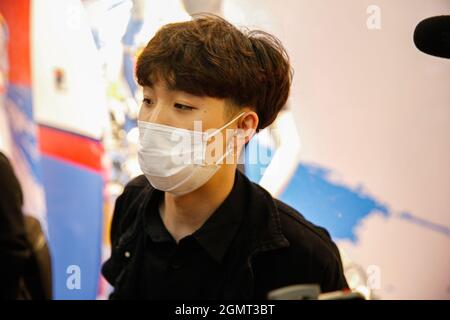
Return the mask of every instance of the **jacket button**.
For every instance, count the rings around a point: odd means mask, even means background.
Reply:
[[[129,251],[125,251],[124,254],[124,255],[126,258],[130,258],[131,254]]]

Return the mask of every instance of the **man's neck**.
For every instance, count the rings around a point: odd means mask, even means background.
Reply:
[[[232,190],[234,184],[236,167],[235,165],[223,165],[219,170],[206,184],[190,193],[180,196],[176,196],[167,192],[165,194],[164,199],[161,203],[160,208],[161,217],[167,229],[177,242],[184,237],[193,233],[203,225],[207,220],[223,202]]]

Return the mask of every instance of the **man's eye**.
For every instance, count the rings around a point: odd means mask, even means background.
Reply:
[[[176,109],[190,111],[196,108],[189,106],[177,103],[174,106]]]
[[[153,104],[153,100],[148,98],[143,98],[142,102],[146,105],[151,105]]]

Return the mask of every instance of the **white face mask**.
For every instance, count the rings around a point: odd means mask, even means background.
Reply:
[[[208,141],[222,130],[242,116],[246,112],[243,112],[220,128],[210,134],[200,131],[195,131],[142,121],[138,121],[139,135],[139,139],[138,158],[140,167],[152,186],[157,189],[179,195],[187,194],[197,189],[207,182],[219,169],[221,160],[225,158],[232,150],[228,143],[226,151],[221,157],[212,164],[206,164],[206,146]]]

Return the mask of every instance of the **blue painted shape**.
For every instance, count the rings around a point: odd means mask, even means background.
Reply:
[[[280,199],[300,211],[307,219],[316,224],[326,228],[334,239],[349,239],[355,243],[357,240],[354,231],[359,222],[373,211],[378,211],[387,216],[389,215],[389,210],[386,205],[356,189],[334,183],[329,180],[330,170],[313,165],[300,163],[293,177],[288,186],[282,194]]]
[[[102,225],[103,217],[103,181],[99,173],[43,155],[42,160],[43,183],[46,191],[47,214],[49,237],[49,243],[52,256],[53,279],[54,299],[95,299],[97,294],[101,256]],[[65,284],[70,274],[65,273],[70,265],[78,265],[81,270],[81,289],[69,290]]]
[[[450,228],[444,225],[435,223],[414,215],[405,211],[398,216],[402,219],[433,231],[439,233],[440,233],[448,237],[450,237]]]
[[[370,213],[375,210],[380,212],[387,216],[389,213],[387,206],[383,204],[379,201],[365,194],[360,190],[341,185],[334,183],[329,180],[330,170],[315,165],[300,163],[287,187],[279,198],[284,202],[301,212],[307,219],[315,224],[326,228],[334,239],[348,239],[354,242],[357,241],[354,231],[358,223]],[[255,159],[255,155],[259,153],[271,158],[274,154],[273,150],[267,148],[258,143],[257,139],[252,139],[247,146],[245,157],[245,171],[250,180],[254,182],[259,182],[267,165],[264,165],[259,162],[255,163],[249,163],[251,158]]]

